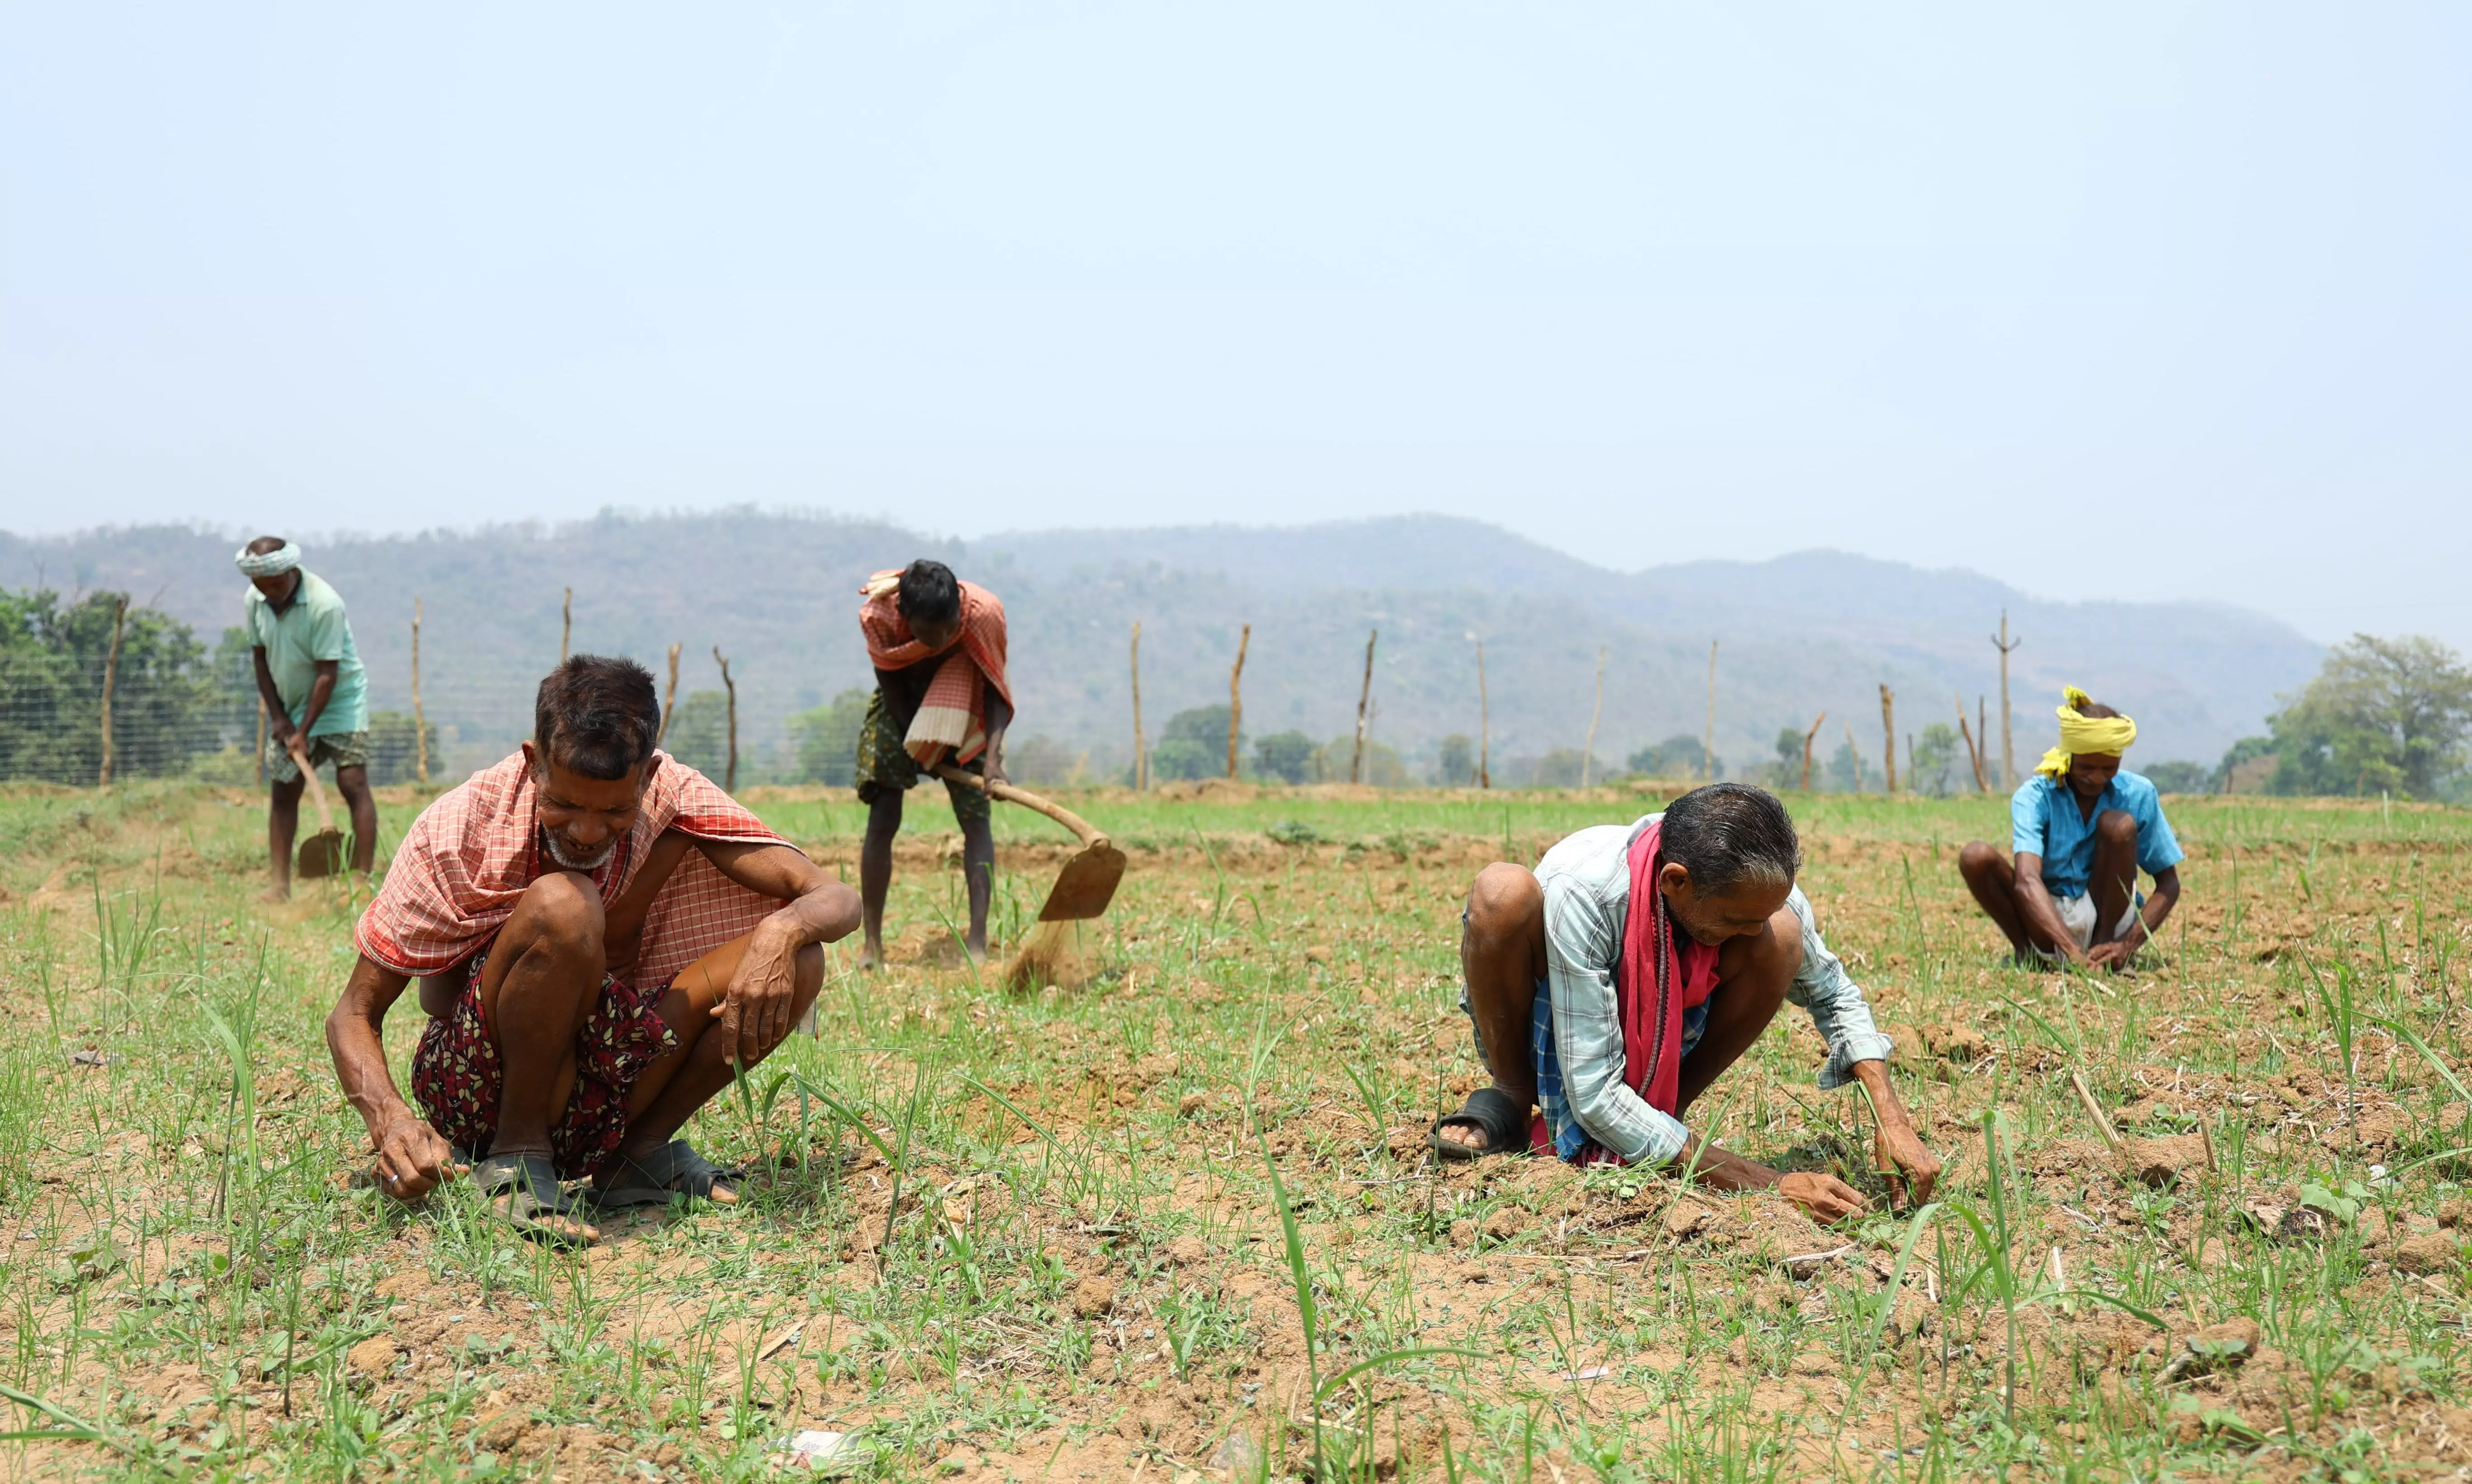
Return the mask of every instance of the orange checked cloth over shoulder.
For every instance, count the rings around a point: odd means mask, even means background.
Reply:
[[[986,749],[986,689],[990,685],[1009,707],[1012,701],[1006,674],[1006,620],[1002,603],[992,593],[966,581],[958,582],[962,606],[962,629],[958,648],[938,656],[915,639],[897,605],[898,569],[874,574],[861,590],[866,600],[859,615],[870,660],[877,670],[893,671],[931,661],[938,667],[904,740],[904,748],[922,766],[933,765],[940,748],[953,747],[956,762],[966,764]]]
[[[388,868],[383,885],[361,918],[355,937],[360,953],[393,973],[432,976],[463,961],[490,942],[542,869],[535,779],[520,751],[438,798],[413,823]],[[646,919],[630,981],[637,986],[662,986],[703,954],[751,930],[782,904],[727,879],[700,852],[688,851],[655,897]],[[657,751],[636,823],[592,878],[606,903],[620,897],[659,835],[673,827],[698,838],[787,844],[701,773]]]

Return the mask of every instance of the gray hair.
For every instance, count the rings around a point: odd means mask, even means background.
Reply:
[[[1770,887],[1793,885],[1802,860],[1797,836],[1782,802],[1762,789],[1731,782],[1708,785],[1687,792],[1668,805],[1660,828],[1660,853],[1666,860],[1685,866],[1696,891],[1702,896],[1724,896],[1745,883]]]

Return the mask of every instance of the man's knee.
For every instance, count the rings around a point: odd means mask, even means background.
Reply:
[[[823,979],[825,957],[821,945],[812,943],[801,946],[796,952],[794,960],[794,979],[797,992],[802,999],[820,991]]]
[[[2101,813],[2094,827],[2100,843],[2115,846],[2134,846],[2137,836],[2137,822],[2132,815],[2124,811],[2112,810]]]
[[[369,789],[366,767],[357,766],[337,768],[336,773],[338,791],[350,801],[358,802],[369,798]]]
[[[1472,884],[1467,903],[1467,925],[1472,931],[1488,935],[1508,934],[1519,930],[1542,913],[1542,888],[1533,871],[1505,861],[1484,867]]]
[[[1752,980],[1763,993],[1780,1001],[1801,965],[1802,952],[1801,919],[1790,907],[1782,907],[1770,918],[1767,929],[1753,943],[1748,965]]]
[[[1961,874],[1968,879],[1973,879],[1993,873],[2001,860],[2001,854],[1993,845],[1979,840],[1968,842],[1961,847],[1958,861]]]
[[[603,950],[605,908],[597,888],[580,873],[555,871],[537,878],[525,891],[511,922],[519,919],[533,940],[559,951],[599,957]]]

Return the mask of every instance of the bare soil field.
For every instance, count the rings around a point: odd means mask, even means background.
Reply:
[[[1654,808],[1658,794],[1196,789],[1175,799],[1102,790],[1068,801],[1126,845],[1132,862],[1081,988],[1012,995],[957,953],[957,841],[938,797],[915,794],[891,916],[894,964],[869,976],[839,946],[814,1025],[697,1120],[698,1144],[754,1168],[746,1202],[616,1219],[580,1255],[529,1246],[489,1221],[466,1186],[408,1211],[354,1184],[366,1140],[336,1090],[319,1027],[348,969],[355,900],[330,885],[260,906],[263,803],[247,792],[170,786],[0,792],[0,1477],[712,1479],[781,1472],[986,1480],[1352,1478],[1460,1480],[2472,1477],[2462,1325],[2471,1138],[2461,995],[2472,813],[2376,804],[2170,800],[2188,860],[2182,907],[2132,976],[2083,978],[2013,968],[1956,881],[1959,844],[2006,837],[2006,800],[1793,797],[1819,922],[1899,1044],[1893,1073],[1948,1172],[1931,1209],[1891,1211],[1859,1095],[1815,1089],[1824,1048],[1792,1006],[1694,1119],[1722,1141],[1780,1167],[1829,1169],[1871,1195],[1868,1213],[1822,1229],[1778,1199],[1695,1190],[1663,1174],[1513,1159],[1438,1166],[1424,1132],[1480,1075],[1457,987],[1457,910],[1478,867]],[[1017,938],[1069,842],[1040,820],[1001,814],[997,937]],[[754,789],[751,807],[852,879],[860,813],[844,794]],[[418,1029],[408,1001],[389,1023],[399,1068]],[[384,798],[389,845],[422,799]]]

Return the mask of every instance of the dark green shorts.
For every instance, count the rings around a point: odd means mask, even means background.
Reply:
[[[858,737],[855,779],[860,801],[870,804],[881,794],[906,792],[927,776],[903,745],[903,732],[890,719],[880,692],[871,698]],[[982,789],[944,781],[958,822],[986,821],[990,814],[989,800]],[[964,766],[967,771],[984,774],[985,753]]]

